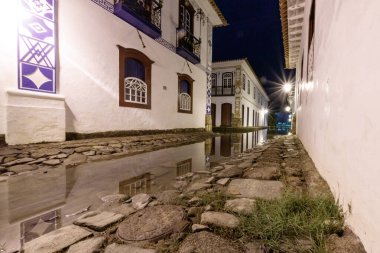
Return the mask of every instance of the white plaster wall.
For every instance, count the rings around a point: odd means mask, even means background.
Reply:
[[[380,187],[378,187],[380,174],[379,156],[380,148],[380,122],[378,105],[380,90],[378,71],[380,67],[379,61],[380,51],[380,16],[377,12],[380,8],[380,2],[376,0],[359,1],[353,0],[316,0],[314,76],[313,82],[307,85],[301,85],[301,96],[296,99],[302,102],[297,105],[297,133],[317,167],[330,186],[335,196],[342,204],[347,218],[347,222],[361,239],[368,253],[375,253],[380,252],[380,243],[379,239],[380,231]],[[303,32],[303,49],[307,51],[307,31],[309,16],[310,0],[307,0],[305,20]],[[304,79],[306,75],[307,52],[304,52]],[[299,79],[301,60],[299,60],[297,73]]]
[[[146,49],[142,46],[135,28],[90,1],[79,1],[70,0],[60,2],[59,9],[60,67],[60,93],[66,97],[66,106],[67,112],[66,123],[68,132],[78,132],[82,133],[117,130],[152,129],[163,129],[195,127],[200,128],[205,126],[206,82],[206,74],[202,69],[190,64],[190,70],[184,59],[145,35],[141,33]],[[126,48],[134,48],[142,52],[155,62],[152,66],[152,110],[123,107],[118,106],[119,86],[119,57],[116,45],[120,45]],[[195,81],[193,87],[193,114],[177,113],[178,79],[177,73],[184,73],[190,75]],[[177,14],[170,16],[166,16],[167,10],[163,11],[163,35],[172,42],[178,20]],[[178,13],[178,4],[172,3],[164,8],[170,7],[173,13]],[[165,91],[162,86],[168,87]]]
[[[17,80],[17,37],[18,33],[17,22],[18,15],[17,8],[17,1],[0,0],[0,30],[2,34],[0,41],[0,110],[0,135],[5,134],[6,132],[6,90],[10,88],[17,88],[18,83]]]

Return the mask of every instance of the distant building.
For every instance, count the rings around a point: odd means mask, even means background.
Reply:
[[[380,171],[379,155],[380,151],[380,136],[379,100],[380,38],[380,1],[376,0],[357,1],[301,0],[280,0],[281,15],[286,67],[296,70],[295,91],[291,99],[296,118],[297,134],[323,177],[325,178],[336,198],[343,207],[347,223],[361,239],[368,253],[380,252],[380,189],[379,185]]]
[[[247,59],[228,60],[227,61],[213,62],[212,67],[212,110],[213,126],[253,127],[256,126],[267,126],[268,106],[269,98]]]
[[[49,141],[64,141],[66,133],[83,134],[120,131],[147,130],[163,130],[191,128],[211,129],[211,103],[210,94],[211,84],[212,30],[214,26],[226,25],[226,21],[213,0],[83,0],[79,1],[69,0],[62,1],[52,0],[13,0],[3,2],[0,12],[0,28],[3,34],[0,44],[0,138],[4,137],[9,144],[31,143]]]

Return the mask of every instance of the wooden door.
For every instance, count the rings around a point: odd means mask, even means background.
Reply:
[[[221,112],[222,110],[221,121],[221,125],[224,126],[231,126],[232,110],[232,104],[228,103],[223,103],[222,105]]]

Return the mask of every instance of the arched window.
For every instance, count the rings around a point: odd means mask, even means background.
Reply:
[[[126,107],[131,107],[147,109],[151,109],[151,66],[153,62],[145,55],[141,52],[137,50],[133,49],[128,49],[118,46],[119,50],[119,105]]]
[[[225,72],[227,73],[223,73],[222,78],[222,82],[223,88],[230,88],[232,87],[233,79],[233,74],[230,72]]]
[[[178,112],[185,113],[192,113],[192,107],[193,101],[192,103],[193,97],[193,84],[194,80],[189,76],[185,74],[178,74]]]
[[[217,74],[216,73],[212,73],[212,87],[216,87],[217,85]]]

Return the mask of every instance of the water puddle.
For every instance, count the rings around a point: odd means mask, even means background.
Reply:
[[[224,135],[198,143],[146,153],[118,159],[84,164],[74,168],[42,169],[15,176],[11,176],[8,180],[0,181],[0,252],[12,252],[20,249],[23,244],[49,232],[72,223],[80,214],[89,210],[94,210],[102,204],[101,198],[109,194],[120,193],[132,196],[139,193],[153,193],[173,188],[176,177],[192,172],[210,170],[210,163],[238,154],[254,147],[259,143],[265,141],[267,137],[266,129],[261,131],[241,134]]]

